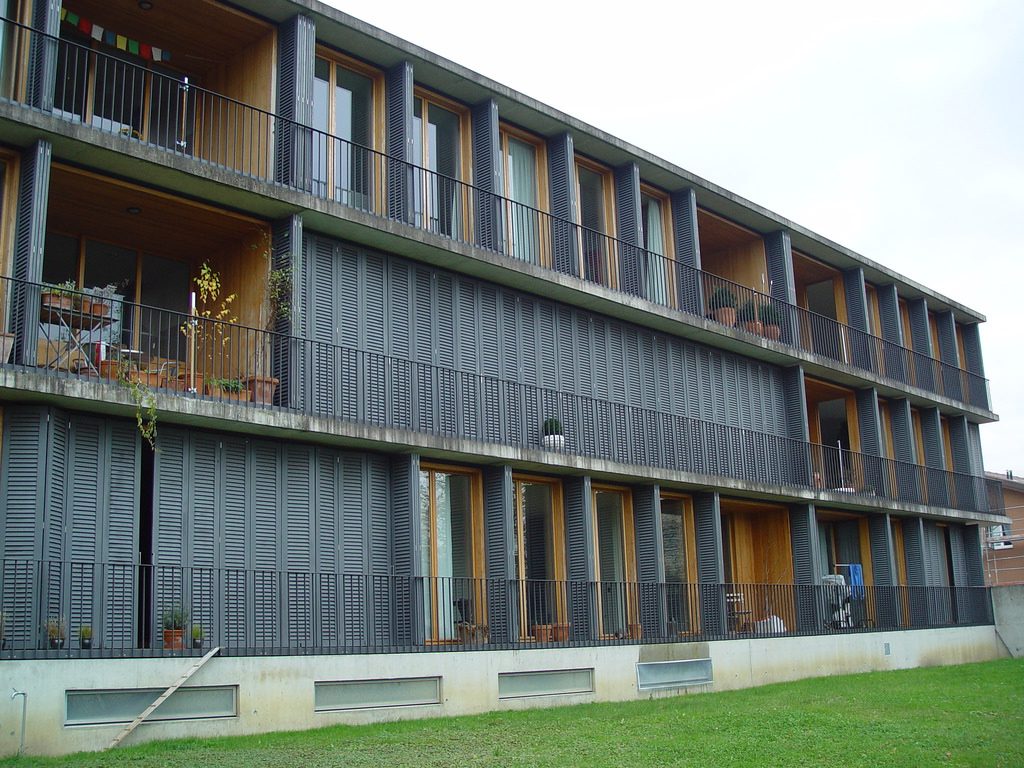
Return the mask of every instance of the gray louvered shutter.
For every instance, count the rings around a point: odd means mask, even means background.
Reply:
[[[985,583],[984,569],[982,557],[982,548],[981,525],[965,525],[963,531],[965,564],[967,581],[965,585],[973,587],[984,587]]]
[[[697,561],[697,571],[700,593],[702,631],[708,636],[724,635],[726,628],[725,577],[722,550],[722,540],[719,498],[718,493],[698,493],[693,496]]]
[[[471,110],[473,171],[473,187],[476,234],[476,245],[487,250],[503,250],[504,242],[502,208],[502,196],[504,191],[503,172],[499,134],[499,121],[497,104],[492,98],[478,104]]]
[[[969,581],[967,560],[965,554],[964,526],[959,524],[951,524],[946,528],[949,539],[950,568],[952,575],[953,605],[955,612],[952,618],[955,623],[966,624],[974,622],[973,609],[972,590],[968,588]]]
[[[323,311],[324,316],[333,316],[335,343],[341,345],[342,349],[335,349],[332,358],[335,380],[334,391],[336,416],[348,420],[359,420],[364,417],[366,401],[360,369],[364,355],[355,351],[363,348],[365,342],[366,306],[363,301],[365,282],[365,263],[361,254],[345,243],[335,243],[334,255],[331,261],[336,292],[331,301],[331,306]],[[343,308],[350,308],[343,317]]]
[[[704,305],[701,275],[701,259],[697,226],[697,212],[695,192],[691,189],[683,189],[672,194],[671,201],[675,254],[678,266],[676,283],[677,299],[677,306],[680,311],[699,317],[704,317]]]
[[[415,455],[400,455],[391,460],[391,515],[392,565],[390,586],[394,597],[394,620],[392,641],[401,645],[410,645],[422,641],[424,629],[423,606],[423,585],[420,564],[421,533],[420,528],[420,482],[419,457]]]
[[[272,269],[290,275],[290,293],[285,299],[288,303],[287,313],[270,319],[269,326],[273,333],[265,343],[265,348],[269,350],[269,358],[264,365],[269,365],[269,370],[259,370],[260,375],[269,375],[279,380],[274,403],[285,407],[298,409],[302,407],[302,385],[304,372],[302,348],[300,340],[306,338],[306,306],[300,294],[303,288],[303,269],[302,246],[303,238],[302,217],[294,215],[274,223],[272,227]]]
[[[821,625],[821,606],[817,596],[822,570],[818,548],[817,524],[813,505],[807,504],[790,505],[789,512],[790,531],[796,595],[797,631],[816,631]]]
[[[43,408],[9,407],[4,409],[2,462],[0,476],[0,535],[0,553],[3,559],[2,579],[5,585],[22,584],[23,589],[3,589],[0,608],[6,616],[5,629],[8,647],[14,649],[34,647],[38,639],[35,633],[46,617],[39,615],[41,574],[42,542],[46,488],[55,481],[48,476],[47,460],[51,453],[48,443],[48,410]]]
[[[101,625],[104,644],[114,648],[133,648],[135,637],[137,601],[136,596],[136,566],[138,561],[141,460],[140,437],[135,425],[129,421],[107,420],[104,425],[103,438],[105,443],[102,458],[106,466],[103,475],[105,486],[101,519],[102,541],[99,560],[108,564],[106,573],[102,575],[104,613]]]
[[[264,441],[253,441],[251,449],[251,529],[250,562],[253,570],[251,592],[253,624],[251,637],[255,647],[274,648],[280,645],[281,588],[280,575],[283,561],[280,550],[284,539],[282,527],[283,484],[282,448],[276,444]]]
[[[902,398],[888,401],[893,438],[894,458],[895,489],[899,499],[909,501],[919,501],[922,495],[923,479],[919,474],[910,402]]]
[[[796,296],[790,234],[782,229],[764,236],[765,254],[770,293],[773,305],[778,311],[781,321],[781,340],[788,344],[796,343],[798,332],[798,318],[795,310]]]
[[[983,511],[981,506],[984,495],[980,493],[985,488],[980,478],[972,477],[972,465],[967,420],[965,416],[948,416],[949,438],[952,464],[954,473],[951,479],[953,498],[956,508],[972,511]]]
[[[514,521],[513,486],[511,466],[487,467],[483,476],[487,611],[491,643],[503,644],[515,641],[519,635],[514,564],[513,559],[514,540],[513,531]]]
[[[639,614],[644,637],[655,638],[664,636],[666,611],[663,581],[664,567],[661,522],[660,489],[659,485],[641,485],[632,487],[637,566]]]
[[[937,357],[941,358],[941,393],[952,399],[959,400],[964,400],[956,335],[955,319],[951,311],[946,311],[935,314],[937,334],[937,339],[933,340],[939,353]]]
[[[850,360],[854,366],[873,371],[877,370],[874,361],[874,348],[870,338],[866,289],[863,270],[860,266],[842,271],[849,329]]]
[[[234,648],[245,647],[251,636],[248,623],[252,607],[252,596],[247,588],[249,568],[249,550],[254,542],[254,536],[250,534],[250,503],[249,498],[252,475],[250,468],[250,443],[240,439],[224,439],[222,466],[223,470],[222,517],[222,540],[220,562],[223,569],[221,614],[214,622],[213,626],[204,628],[210,643],[215,645],[223,643]]]
[[[40,302],[39,289],[32,284],[41,282],[44,253],[52,146],[46,141],[39,141],[22,153],[20,179],[18,192],[13,261],[13,276],[18,282],[12,284],[13,292],[11,299],[11,328],[16,335],[13,360],[15,364],[33,366],[37,364],[37,343],[39,332]]]
[[[276,178],[279,183],[308,192],[312,192],[313,166],[313,141],[323,142],[327,138],[322,134],[314,134],[310,127],[313,123],[313,76],[315,60],[316,36],[315,23],[312,18],[300,14],[281,24],[278,30],[278,114],[281,119],[276,132]]]
[[[32,15],[32,27],[39,32],[31,35],[29,49],[29,66],[27,72],[26,94],[29,105],[46,112],[52,110],[54,105],[54,89],[57,71],[57,66],[60,25],[61,0],[35,0]]]
[[[874,388],[856,389],[856,405],[860,440],[863,478],[854,478],[863,482],[863,492],[872,492],[886,497],[888,492],[886,479],[888,475],[887,461],[882,456],[882,430],[878,404],[877,392]]]
[[[192,478],[191,467],[191,441],[189,432],[169,427],[162,427],[158,432],[154,457],[153,520],[154,614],[147,619],[159,634],[160,618],[163,612],[185,602],[185,582],[187,518],[191,510]]]
[[[614,185],[617,244],[619,264],[619,287],[621,291],[638,296],[645,296],[647,283],[647,261],[642,246],[640,183],[639,169],[636,163],[627,163],[614,170]],[[658,268],[664,268],[659,262]]]
[[[550,202],[552,215],[549,219],[551,228],[550,237],[552,251],[551,264],[556,271],[579,277],[579,269],[577,247],[577,229],[574,222],[577,208],[574,160],[574,148],[572,136],[568,132],[549,139],[547,146],[549,168]]]
[[[937,506],[948,506],[950,502],[950,497],[947,479],[945,456],[939,412],[937,408],[920,409],[921,435],[924,451],[927,480],[928,503]]]
[[[391,643],[395,601],[390,581],[392,570],[391,479],[390,466],[386,457],[370,454],[367,459],[369,485],[368,490],[369,501],[367,530],[368,544],[367,561],[369,565],[367,587],[371,596],[368,620],[371,630],[370,641],[373,645],[381,646]]]
[[[984,378],[985,374],[979,329],[980,324],[976,322],[961,325],[961,335],[963,343],[964,355],[963,367],[969,372],[968,381],[968,398],[969,404],[986,409],[990,407],[987,382]]]
[[[69,575],[66,563],[68,556],[69,481],[70,467],[69,447],[70,435],[70,420],[66,412],[52,408],[48,413],[47,457],[46,462],[46,483],[44,488],[43,529],[42,541],[44,562],[41,575],[42,603],[43,617],[65,615],[67,611],[64,590],[69,581]]]
[[[209,629],[220,614],[220,592],[217,580],[218,550],[222,549],[221,478],[223,474],[221,436],[217,434],[192,432],[190,436],[191,446],[191,460],[185,463],[192,479],[189,501],[191,508],[185,519],[185,581],[184,604],[191,614],[191,622]]]
[[[927,587],[923,520],[919,518],[908,518],[903,521],[903,535],[908,586],[905,592],[910,611],[911,625],[917,627],[928,624],[928,603],[926,597]]]
[[[309,381],[310,397],[307,406],[317,415],[334,416],[338,414],[338,399],[340,356],[338,348],[340,319],[337,315],[341,308],[337,299],[340,292],[337,272],[340,255],[332,240],[312,236],[309,240],[309,300],[308,319],[311,348],[309,371]]]
[[[596,630],[595,576],[593,542],[593,521],[591,479],[587,477],[574,477],[564,482],[566,541],[567,551],[568,599],[571,626],[570,637],[575,640],[591,640]]]
[[[370,457],[345,453],[340,458],[342,473],[340,515],[340,527],[342,534],[341,561],[341,602],[343,606],[344,641],[346,645],[363,645],[368,635],[369,611],[366,574],[371,570],[371,550],[369,544],[369,526],[374,518],[386,514],[386,497],[380,499],[380,490],[374,491],[374,483],[387,478],[370,478]],[[381,608],[387,607],[387,599],[385,595]],[[323,508],[322,496],[318,501],[318,507]],[[327,485],[321,480],[321,487],[327,489]]]
[[[908,374],[910,362],[904,347],[903,326],[901,321],[899,300],[896,285],[890,284],[875,286],[878,299],[881,335],[884,340],[883,368],[880,372],[900,382],[908,383]]]
[[[936,372],[930,359],[932,355],[932,345],[930,325],[928,320],[927,303],[924,297],[907,301],[907,306],[910,323],[912,350],[917,353],[914,357],[914,374],[912,383],[926,390],[934,391],[936,384]]]
[[[284,505],[282,509],[284,520],[283,562],[285,583],[285,612],[283,616],[286,645],[290,647],[308,647],[312,642],[312,588],[311,577],[313,553],[313,522],[314,490],[312,486],[314,465],[313,448],[287,443],[283,450],[284,472]]]
[[[348,591],[342,553],[353,546],[361,555],[365,545],[360,532],[363,505],[360,461],[355,457],[350,478],[349,467],[342,467],[342,458],[337,452],[327,448],[318,448],[313,453],[313,539],[312,584],[314,600],[313,611],[313,627],[315,643],[320,648],[337,648],[341,643],[342,632],[348,633],[350,615],[354,614],[355,626],[360,628],[365,602],[361,591]],[[342,497],[349,489],[343,483],[352,485],[357,497],[355,520],[356,531],[353,535],[343,528],[349,521]],[[361,573],[365,570],[360,562],[355,573]]]
[[[876,626],[883,628],[899,627],[900,617],[898,596],[899,591],[896,587],[896,570],[890,516],[886,513],[879,513],[868,516],[870,552],[873,578],[873,590],[876,612]]]
[[[387,163],[387,214],[389,218],[413,224],[414,207],[412,203],[413,185],[412,149],[413,145],[414,85],[412,64],[403,60],[385,72],[386,143]]]
[[[785,451],[780,452],[780,476],[779,481],[804,486],[809,485],[811,476],[810,455],[808,450],[809,438],[807,419],[805,382],[803,369],[798,365],[780,370],[786,430]]]

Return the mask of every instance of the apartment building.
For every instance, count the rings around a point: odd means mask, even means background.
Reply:
[[[27,750],[41,753],[102,747],[186,670],[199,669],[130,739],[230,733],[734,687],[790,677],[997,655],[979,531],[1008,521],[983,471],[979,426],[994,419],[981,355],[980,313],[661,159],[314,0],[0,0],[0,167],[2,171],[0,441],[2,671],[27,698]],[[16,752],[20,701],[0,702],[0,751]]]

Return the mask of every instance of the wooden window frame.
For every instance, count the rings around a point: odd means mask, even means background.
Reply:
[[[642,211],[642,199],[645,195],[659,202],[662,214],[662,234],[665,252],[661,256],[664,262],[666,286],[666,299],[668,307],[678,307],[677,286],[677,273],[679,268],[676,259],[673,236],[673,221],[670,196],[662,190],[645,183],[641,182],[640,189]],[[640,226],[646,232],[646,222],[641,220]]]
[[[459,174],[456,180],[462,214],[458,237],[464,240],[474,231],[474,206],[471,198],[472,170],[472,128],[470,110],[466,105],[417,85],[414,89],[413,100],[413,115],[415,111],[415,102],[418,98],[423,104],[420,139],[425,161],[428,144],[427,126],[429,122],[429,108],[431,104],[453,113],[459,118]],[[426,202],[428,196],[424,193],[424,215],[429,219],[430,212]],[[423,170],[429,172],[428,163],[424,162]]]
[[[428,483],[433,486],[435,473],[464,475],[470,478],[470,504],[471,568],[474,598],[474,617],[478,626],[488,626],[488,609],[486,598],[483,508],[483,484],[481,471],[474,468],[422,461],[418,471],[428,473]],[[430,544],[430,574],[426,574],[430,579],[432,615],[430,626],[433,636],[425,639],[428,644],[439,644],[458,641],[437,638],[438,618],[438,592],[436,532],[437,519],[434,493],[428,493],[427,497],[430,510],[428,540]]]
[[[550,203],[547,146],[542,138],[510,124],[499,122],[499,149],[502,167],[502,185],[501,196],[504,202],[503,225],[505,229],[509,252],[515,252],[510,235],[512,215],[512,203],[510,194],[508,176],[509,140],[514,139],[531,145],[535,149],[536,166],[535,171],[537,187],[537,210],[542,213],[538,218],[538,259],[542,266],[551,267],[551,252],[549,234]]]
[[[701,619],[699,601],[695,600],[696,593],[690,586],[698,584],[695,520],[692,496],[676,492],[662,491],[660,495],[660,501],[663,506],[665,501],[680,501],[682,506],[684,545],[686,560],[686,575],[687,579],[682,588],[687,591],[687,598],[688,630],[678,632],[682,636],[699,634],[701,626]],[[665,578],[662,572],[660,580],[665,584],[669,584]]]
[[[586,274],[583,241],[583,225],[581,219],[581,193],[579,171],[581,167],[600,176],[602,180],[602,189],[604,230],[600,233],[613,242],[617,236],[615,221],[615,208],[614,175],[611,168],[576,153],[573,164],[573,182],[575,186],[576,202],[575,218],[577,237],[577,267],[581,276]],[[618,287],[618,266],[614,244],[609,242],[605,255],[608,287],[613,288]]]
[[[598,586],[596,597],[597,618],[596,635],[603,640],[612,637],[603,633],[603,607],[599,586],[601,582],[598,533],[597,500],[598,493],[612,493],[620,495],[622,502],[623,553],[625,578],[625,610],[627,629],[630,635],[636,634],[639,640],[639,632],[634,632],[633,628],[641,626],[635,592],[628,586],[637,583],[636,569],[635,521],[633,508],[632,491],[627,487],[594,483],[591,488],[591,507],[592,545],[595,582]]]
[[[567,580],[567,566],[565,536],[564,495],[562,482],[557,479],[533,474],[513,473],[513,511],[516,540],[520,542],[516,556],[519,614],[521,618],[519,631],[521,640],[532,641],[537,639],[527,621],[527,597],[525,573],[525,559],[522,544],[524,540],[524,500],[520,488],[525,485],[547,485],[551,492],[551,514],[553,563],[555,587],[555,619],[557,624],[567,624],[569,620],[568,596],[565,589]]]

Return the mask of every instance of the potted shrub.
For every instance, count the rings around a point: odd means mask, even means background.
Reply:
[[[560,420],[554,417],[549,417],[544,420],[542,427],[542,446],[550,450],[560,450],[564,449],[565,441]]]
[[[237,294],[222,296],[221,278],[218,272],[205,261],[200,268],[199,275],[193,278],[198,301],[194,315],[183,323],[180,330],[187,340],[189,365],[179,376],[179,384],[174,388],[198,394],[208,391],[204,388],[204,373],[224,370],[222,363],[228,356],[228,350],[231,340],[230,326],[238,321],[232,306]]]
[[[202,647],[205,634],[201,625],[197,624],[192,624],[191,631],[192,649],[201,649]]]
[[[248,401],[250,393],[246,388],[245,383],[242,379],[234,378],[212,378],[207,381],[205,388],[206,394],[222,399]]]
[[[163,639],[163,645],[164,649],[177,650],[184,649],[184,628],[188,620],[188,611],[178,602],[165,609],[162,615]]]
[[[58,649],[63,648],[66,637],[66,623],[63,617],[49,617],[46,622],[46,631],[49,648],[54,649]]]
[[[267,319],[263,326],[265,332],[262,338],[257,340],[255,352],[255,374],[245,377],[244,381],[253,402],[264,404],[273,404],[279,379],[271,376],[270,355],[271,345],[281,340],[273,335],[278,321],[289,320],[291,312],[292,272],[290,267],[271,269],[268,277],[267,292]],[[269,242],[266,246],[266,257],[270,256]],[[261,305],[261,319],[265,310]]]
[[[736,321],[736,310],[737,302],[735,294],[726,287],[723,286],[716,289],[712,294],[708,302],[708,306],[716,322],[731,327],[735,325]]]
[[[70,310],[74,308],[74,303],[76,287],[75,281],[70,279],[61,283],[45,286],[41,294],[41,302],[44,309],[56,311]]]
[[[83,624],[79,629],[78,633],[79,637],[80,647],[85,650],[91,649],[93,633],[91,625],[87,624]]]
[[[768,338],[774,340],[779,340],[781,336],[781,329],[783,318],[783,314],[779,306],[773,301],[766,301],[759,307],[759,318],[764,327],[764,335]]]
[[[758,318],[757,306],[753,300],[748,300],[739,308],[738,315],[738,319],[743,325],[744,329],[751,333],[761,335],[763,331],[763,326],[761,322]]]

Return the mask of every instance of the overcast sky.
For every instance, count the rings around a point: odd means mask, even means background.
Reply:
[[[999,423],[981,427],[987,470],[1024,472],[1024,342],[1024,270],[1020,232],[1024,221],[1024,2],[1017,0],[861,0],[855,3],[803,2],[600,2],[437,0],[431,3],[329,0],[331,5],[633,143],[988,315],[982,330],[986,370]]]

